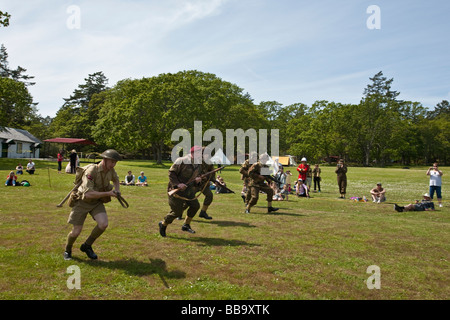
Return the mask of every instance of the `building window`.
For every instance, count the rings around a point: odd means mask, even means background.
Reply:
[[[16,151],[17,154],[22,154],[22,143],[17,142],[16,145],[17,146]]]

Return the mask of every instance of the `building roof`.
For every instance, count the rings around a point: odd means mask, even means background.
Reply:
[[[38,139],[26,130],[18,129],[7,127],[2,127],[4,128],[0,128],[0,139],[1,139],[5,140],[0,142],[10,143],[14,143],[15,141],[32,143],[37,144],[42,144],[42,141]]]
[[[62,143],[69,144],[75,144],[86,145],[95,144],[95,143],[91,141],[86,139],[70,138],[55,138],[51,139],[43,140],[46,142]]]

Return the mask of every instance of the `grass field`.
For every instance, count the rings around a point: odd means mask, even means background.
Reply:
[[[393,210],[393,203],[406,204],[421,198],[421,194],[428,191],[428,179],[424,166],[409,169],[349,167],[347,197],[369,195],[369,191],[379,180],[387,190],[387,203],[380,204],[355,202],[339,199],[334,167],[323,167],[322,193],[313,193],[311,199],[301,199],[291,196],[289,200],[275,203],[280,209],[276,214],[267,214],[264,196],[250,214],[245,214],[240,193],[242,186],[237,166],[228,167],[221,173],[227,184],[236,194],[217,194],[208,212],[214,220],[194,219],[191,225],[197,234],[181,232],[181,221],[176,220],[168,227],[166,239],[159,236],[158,223],[169,211],[166,192],[169,163],[160,166],[148,161],[121,161],[116,168],[121,180],[130,168],[137,176],[142,169],[149,179],[150,187],[122,187],[122,194],[131,207],[124,210],[116,200],[106,205],[109,218],[109,227],[93,246],[100,259],[91,262],[79,248],[95,225],[93,219],[87,218],[84,230],[74,246],[72,261],[64,261],[62,255],[67,234],[72,228],[66,223],[70,209],[66,204],[63,208],[55,207],[71,189],[74,175],[57,174],[55,162],[37,161],[37,173],[32,176],[26,174],[18,178],[30,181],[32,187],[1,187],[0,230],[0,299],[105,299],[198,300],[275,299],[279,300],[342,299],[449,299],[449,236],[450,208],[447,177],[450,173],[450,168],[444,168],[443,189],[444,207],[432,212],[415,212],[399,213]],[[380,268],[381,289],[368,290],[366,282],[371,275],[366,269],[373,264]],[[80,268],[81,289],[69,289],[67,268],[74,265]],[[18,162],[13,159],[0,159],[0,176],[5,178]]]

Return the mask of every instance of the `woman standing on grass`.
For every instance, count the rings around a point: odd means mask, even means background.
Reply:
[[[438,169],[438,164],[436,161],[434,164],[433,162],[433,167],[430,167],[427,172],[427,176],[428,174],[430,176],[430,180],[429,189],[430,198],[433,199],[434,193],[436,190],[437,198],[439,203],[439,207],[443,207],[442,202],[441,189],[443,172],[442,171]]]

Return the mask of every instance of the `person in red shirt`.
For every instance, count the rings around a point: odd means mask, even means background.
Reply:
[[[310,167],[307,163],[307,160],[304,156],[301,160],[301,164],[297,167],[297,170],[299,173],[298,179],[302,179],[302,181],[306,181],[307,177],[307,172],[309,171]]]
[[[62,165],[62,161],[64,160],[63,151],[62,149],[57,155],[58,167],[58,173],[61,173]]]
[[[17,177],[14,172],[15,171],[11,171],[7,177],[6,181],[5,186],[16,186]]]

